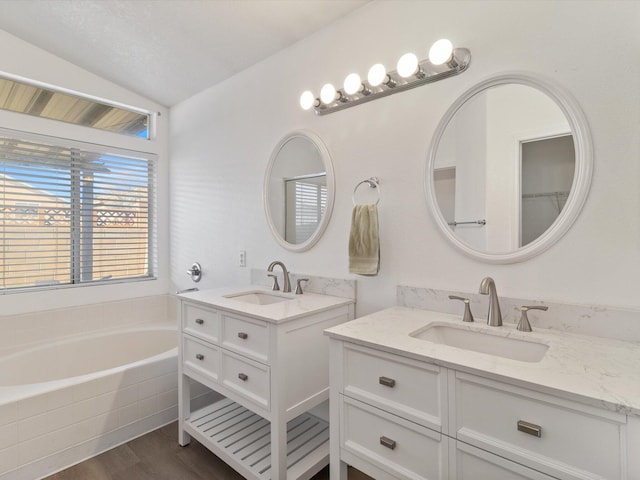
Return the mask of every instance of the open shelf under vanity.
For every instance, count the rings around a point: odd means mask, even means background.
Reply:
[[[270,442],[271,426],[268,420],[229,399],[225,398],[199,410],[193,411],[183,428],[194,438],[205,445],[228,464],[245,474],[250,473],[252,478],[264,480],[271,479],[271,447]],[[327,463],[329,452],[329,426],[327,422],[309,413],[305,413],[287,422],[287,478],[301,478],[306,473],[317,472]]]

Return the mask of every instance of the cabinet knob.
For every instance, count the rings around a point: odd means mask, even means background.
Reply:
[[[542,437],[541,436],[542,427],[522,420],[517,421],[517,430],[530,435],[538,437]]]
[[[204,360],[204,355],[199,353],[195,355],[196,359],[201,360],[201,361]]]
[[[238,376],[239,379],[243,381],[247,381],[249,376],[243,373],[239,373]]]
[[[200,318],[199,318],[195,320],[195,323],[199,325],[203,325],[204,324],[204,320]]]
[[[380,377],[379,378],[379,384],[389,387],[393,388],[395,385],[395,381],[394,379],[382,376]]]
[[[396,449],[396,441],[384,436],[381,436],[379,440],[381,445],[392,450]]]
[[[240,332],[236,335],[241,339],[246,340],[248,338],[248,334],[243,332]]]

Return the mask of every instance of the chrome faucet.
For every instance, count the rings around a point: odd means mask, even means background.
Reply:
[[[494,280],[490,277],[485,277],[481,282],[479,292],[480,294],[489,295],[489,305],[487,319],[487,324],[490,326],[502,326],[502,319],[498,296]]]
[[[291,286],[290,282],[289,273],[287,269],[284,264],[280,261],[273,261],[268,267],[268,272],[273,272],[273,268],[277,265],[281,267],[283,271],[283,275],[284,279],[283,284],[283,292],[287,293],[291,293]]]

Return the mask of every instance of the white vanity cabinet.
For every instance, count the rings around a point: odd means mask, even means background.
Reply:
[[[481,480],[548,479],[575,480],[635,479],[628,474],[627,457],[637,456],[626,443],[633,442],[632,434],[638,435],[638,425],[628,434],[626,414],[599,408],[523,387],[396,354],[367,345],[331,338],[331,479],[346,479],[346,465],[351,465],[377,479]]]
[[[353,301],[347,299],[313,302],[311,295],[306,300],[312,306],[307,310],[303,299],[292,300],[289,307],[262,309],[265,313],[261,318],[259,306],[247,306],[248,313],[243,313],[242,308],[230,309],[227,299],[208,302],[205,294],[195,298],[180,298],[181,331],[179,363],[179,443],[186,446],[192,436],[248,479],[273,480],[308,478],[328,463],[329,447],[329,427],[327,421],[308,411],[328,399],[328,341],[322,330],[353,319]],[[221,394],[222,400],[196,410],[191,409],[190,378]],[[267,312],[286,312],[272,315]]]
[[[379,480],[400,478],[421,479],[447,479],[449,442],[443,432],[447,430],[448,419],[446,397],[447,381],[446,370],[436,366],[350,343],[331,340],[331,437],[332,459],[340,458],[342,462],[332,462],[331,478],[346,480],[346,465],[351,465]]]

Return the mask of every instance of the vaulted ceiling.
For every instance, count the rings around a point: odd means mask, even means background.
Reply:
[[[11,34],[104,78],[169,107],[213,85],[222,81],[308,36],[365,4],[371,0],[1,0],[0,28]]]

